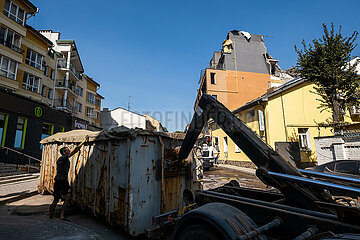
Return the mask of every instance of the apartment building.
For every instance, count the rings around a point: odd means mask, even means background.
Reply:
[[[194,109],[195,109],[202,94],[206,93],[211,95],[222,103],[231,110],[235,109],[249,101],[260,96],[266,92],[268,88],[278,86],[293,78],[290,76],[280,72],[280,68],[276,60],[269,55],[265,46],[264,37],[260,35],[252,34],[242,31],[235,30],[229,32],[226,39],[222,45],[222,50],[213,54],[209,67],[201,71],[198,90]]]
[[[53,48],[58,55],[59,55],[56,62],[56,72],[55,89],[53,105],[56,109],[66,112],[72,115],[72,128],[78,128],[94,130],[100,129],[100,114],[101,100],[105,99],[97,92],[101,85],[84,73],[84,70],[76,44],[74,40],[64,40],[60,39],[60,33],[49,30],[42,30],[39,32],[53,43]]]
[[[47,39],[36,30],[30,26],[26,24],[26,21],[37,13],[37,9],[32,3],[27,0],[6,0],[0,2],[0,22],[1,26],[0,31],[0,146],[10,148],[28,155],[38,158],[41,156],[41,149],[40,140],[56,132],[69,130],[71,127],[71,115],[67,113],[58,111],[51,107],[54,95],[54,84],[56,65],[56,55],[52,49],[52,42]],[[23,159],[18,155],[11,151],[0,151],[0,161],[8,161],[17,163],[28,162],[28,159]]]

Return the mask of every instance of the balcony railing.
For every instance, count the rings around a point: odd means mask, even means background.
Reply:
[[[70,67],[68,68],[67,65],[67,61],[65,60],[61,60],[61,58],[58,62],[57,67],[60,68],[70,69],[69,70],[80,80],[82,80],[82,76],[71,63],[70,61]]]
[[[68,101],[67,100],[65,106],[63,103],[63,98],[58,98],[54,100],[54,104],[56,108],[60,109],[64,109],[69,111],[74,112],[75,110],[74,104]]]
[[[19,53],[21,54],[25,53],[23,52],[25,51],[20,48],[16,46],[10,42],[5,40],[4,38],[0,38],[0,43]]]
[[[65,80],[56,80],[55,87],[58,88],[68,89],[72,91],[74,94],[76,89],[76,84],[69,82],[68,81],[67,85]]]

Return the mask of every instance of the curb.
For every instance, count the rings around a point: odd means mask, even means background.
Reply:
[[[0,201],[0,205],[4,205],[8,203],[10,203],[24,199],[30,197],[34,196],[38,194],[39,194],[37,190],[36,190],[34,191],[33,191],[26,193],[10,198]]]

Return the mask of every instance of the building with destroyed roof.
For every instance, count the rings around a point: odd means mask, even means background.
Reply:
[[[235,109],[249,101],[264,94],[268,88],[280,85],[293,78],[285,73],[279,74],[280,68],[277,61],[270,56],[266,49],[263,36],[242,31],[235,30],[229,32],[226,39],[222,45],[222,50],[213,54],[209,67],[201,71],[201,72],[194,110],[203,93],[209,94],[218,100],[231,110]]]

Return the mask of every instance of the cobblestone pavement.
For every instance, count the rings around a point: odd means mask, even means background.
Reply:
[[[88,229],[72,223],[58,220],[52,220],[40,218],[17,216],[0,216],[0,239],[8,240],[13,239],[70,239],[103,239],[97,234]]]
[[[119,240],[131,239],[128,235],[117,228],[108,225],[101,220],[85,213],[73,206],[70,206],[66,211],[66,216],[70,221],[70,223],[64,222],[59,220],[60,211],[63,203],[59,203],[56,209],[54,219],[48,219],[49,207],[53,199],[52,195],[44,195],[39,194],[1,206],[0,207],[0,240],[5,239],[83,239],[121,239]],[[65,234],[59,234],[58,229],[65,232]],[[26,231],[30,231],[28,235],[26,235]],[[40,233],[33,233],[34,230]],[[53,231],[53,236],[49,233]],[[45,234],[41,234],[43,230]],[[72,235],[67,233],[75,233]],[[18,225],[15,223],[22,223]],[[69,226],[65,224],[71,224]]]
[[[213,169],[209,171],[205,171],[204,174],[203,185],[203,189],[206,190],[219,187],[233,180],[237,180],[241,187],[245,187],[259,189],[266,189],[266,185],[261,182],[254,174],[254,169],[243,171],[239,171],[234,165],[233,167],[218,165]]]

